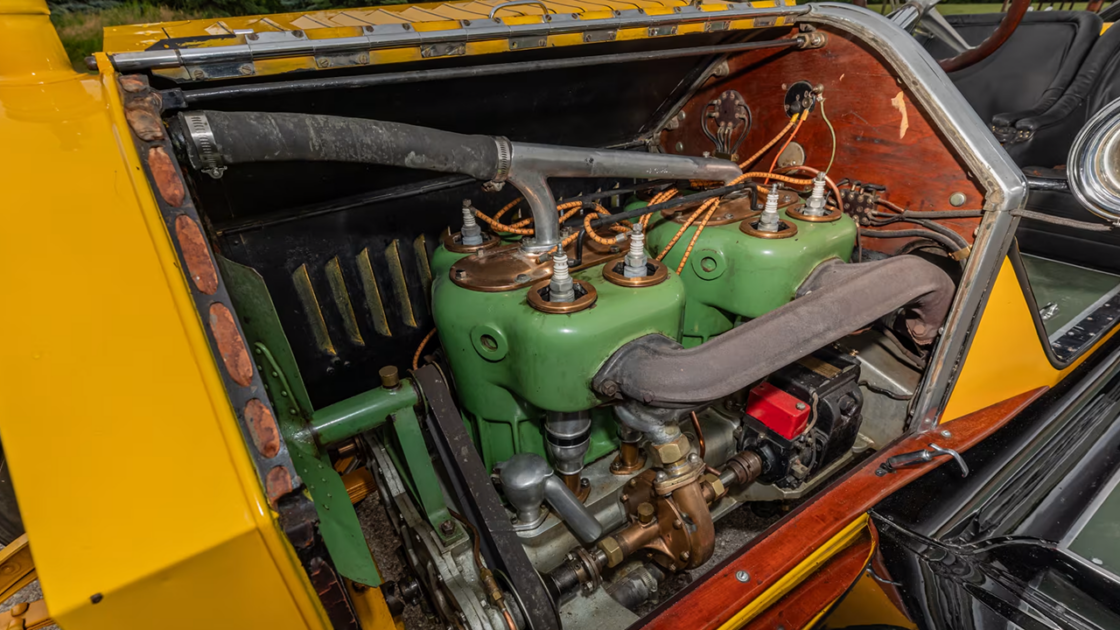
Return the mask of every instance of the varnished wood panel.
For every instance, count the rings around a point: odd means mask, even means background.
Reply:
[[[931,442],[962,452],[984,439],[1019,413],[1047,389],[1037,388],[943,425],[949,432],[948,438],[939,432],[922,434],[901,438],[785,517],[734,555],[695,582],[687,589],[642,622],[644,627],[653,630],[670,630],[682,628],[700,630],[717,628],[774,584],[856,518],[902,487],[946,462],[948,458],[937,458],[927,464],[904,469],[879,477],[874,473],[886,459],[894,455],[925,449]],[[752,578],[748,584],[739,583],[734,575],[740,570],[746,570]]]
[[[771,607],[747,624],[747,630],[774,630],[781,628],[792,630],[806,627],[811,621],[841,598],[863,573],[873,552],[878,546],[878,536],[873,523],[868,520],[868,530],[852,544],[838,553],[816,572]]]
[[[952,210],[948,200],[955,191],[967,196],[962,209],[981,209],[984,194],[892,73],[874,53],[839,33],[829,31],[827,46],[814,50],[763,50],[742,52],[730,58],[727,77],[710,79],[684,107],[685,117],[677,129],[662,133],[662,147],[666,152],[698,155],[715,149],[700,128],[706,104],[730,88],[741,92],[753,115],[753,127],[737,153],[741,162],[755,153],[789,123],[783,104],[787,87],[801,80],[824,86],[825,110],[835,129],[837,139],[836,158],[829,174],[836,182],[844,178],[888,186],[884,198],[914,211]],[[795,140],[806,149],[806,164],[822,170],[828,163],[832,147],[831,136],[818,105],[803,124]],[[943,221],[971,243],[979,218]],[[892,253],[906,243],[905,239],[864,239],[864,247]],[[781,146],[780,142],[758,161],[751,170],[766,170]],[[919,227],[906,224],[893,224],[892,229]]]

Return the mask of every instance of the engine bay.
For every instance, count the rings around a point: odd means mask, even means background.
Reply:
[[[326,475],[369,469],[411,577],[397,581],[394,602],[418,602],[443,625],[462,628],[620,627],[635,623],[667,590],[671,576],[715,565],[722,518],[746,506],[767,515],[787,510],[862,459],[915,429],[914,409],[981,223],[984,189],[904,80],[874,49],[838,28],[770,24],[744,32],[716,30],[671,38],[589,43],[578,54],[555,48],[512,53],[524,69],[469,73],[491,65],[452,58],[406,63],[364,74],[342,71],[319,81],[254,80],[215,87],[154,74],[138,82],[133,103],[162,88],[162,114],[201,238],[212,249],[296,471],[286,490],[306,484],[334,570],[354,582],[377,573],[352,513],[342,481]],[[412,81],[421,63],[446,77]],[[180,239],[180,248],[196,288],[200,277]]]

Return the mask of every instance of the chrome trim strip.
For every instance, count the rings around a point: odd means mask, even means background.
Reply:
[[[912,406],[912,420],[919,430],[929,430],[935,425],[951,394],[991,285],[1000,269],[1018,222],[1009,212],[1024,206],[1028,191],[1025,177],[933,58],[906,31],[879,14],[849,4],[823,3],[809,6],[813,9],[797,21],[833,27],[851,33],[878,53],[896,71],[915,102],[920,104],[950,144],[959,154],[986,193],[983,218],[943,333],[934,350],[919,393]]]
[[[629,28],[644,28],[772,17],[793,17],[806,14],[810,6],[757,8],[745,3],[730,3],[725,11],[703,11],[694,6],[676,8],[677,12],[661,15],[649,15],[642,9],[615,11],[614,17],[601,19],[585,19],[574,13],[564,13],[544,16],[547,21],[536,24],[507,25],[500,18],[460,21],[462,28],[439,31],[416,31],[409,23],[364,26],[365,36],[323,39],[308,39],[301,30],[245,34],[246,43],[220,47],[188,48],[117,53],[109,56],[118,72],[133,72],[150,69],[162,69],[212,63],[248,63],[255,60],[288,56],[335,55],[399,47],[413,47],[432,44],[497,40],[515,37],[545,36]]]

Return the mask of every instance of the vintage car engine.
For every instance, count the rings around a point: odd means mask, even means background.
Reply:
[[[408,568],[396,583],[399,601],[426,600],[426,611],[449,627],[488,629],[631,625],[672,575],[712,565],[722,518],[743,505],[790,507],[855,462],[904,433],[914,397],[948,313],[979,214],[958,211],[955,225],[928,219],[946,191],[962,189],[952,204],[980,203],[981,193],[890,70],[860,44],[826,29],[769,25],[737,51],[676,60],[602,66],[581,79],[588,111],[573,119],[552,99],[577,107],[560,75],[543,72],[522,88],[486,79],[450,120],[440,106],[438,82],[363,89],[358,79],[313,100],[298,85],[271,95],[265,83],[234,86],[228,103],[211,93],[164,93],[169,134],[206,231],[219,245],[221,268],[274,407],[300,476],[319,514],[318,530],[340,576],[372,575],[356,521],[329,502],[346,491],[319,471],[369,469]],[[923,180],[882,153],[897,146],[957,170]],[[646,94],[617,88],[626,72],[641,70],[650,81]],[[863,70],[846,80],[839,59]]]

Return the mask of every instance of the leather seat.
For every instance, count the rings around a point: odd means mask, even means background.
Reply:
[[[1022,118],[1014,124],[1015,136],[1004,139],[1005,148],[1019,166],[1052,167],[1066,163],[1067,155],[1074,138],[1090,117],[1104,106],[1120,96],[1120,28],[1111,28],[1098,39],[1065,93],[1045,113]]]
[[[983,120],[997,128],[1010,128],[1018,120],[1044,113],[1057,101],[1074,79],[1082,63],[1099,37],[1102,21],[1099,15],[1082,11],[1028,12],[1009,40],[989,57],[970,67],[948,75]],[[993,32],[1003,18],[1003,13],[948,15],[947,20],[970,45],[977,45]],[[927,37],[921,43],[937,59],[953,56],[953,51],[941,41]]]

